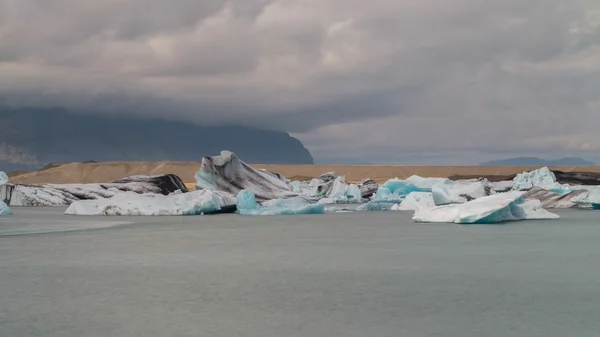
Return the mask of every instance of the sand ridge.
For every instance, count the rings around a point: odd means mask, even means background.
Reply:
[[[540,168],[536,166],[504,166],[500,167],[492,166],[405,166],[379,165],[287,165],[257,164],[252,167],[279,173],[288,178],[295,177],[317,177],[324,173],[333,171],[346,177],[346,181],[359,181],[365,178],[371,178],[380,183],[395,177],[405,179],[412,175],[419,175],[425,177],[447,177],[456,176],[483,177],[509,177],[522,172]],[[41,171],[27,173],[11,177],[10,182],[15,183],[31,184],[54,183],[102,183],[133,175],[151,175],[172,173],[177,175],[190,186],[195,180],[195,174],[201,166],[200,162],[103,162],[99,163],[71,163],[54,166]],[[558,166],[549,169],[567,172],[589,172],[600,173],[600,166]]]

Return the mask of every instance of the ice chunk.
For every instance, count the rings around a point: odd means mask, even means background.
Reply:
[[[544,208],[563,209],[579,207],[591,207],[591,205],[587,199],[589,191],[585,190],[578,190],[563,194],[561,194],[546,190],[539,187],[534,187],[527,191],[524,197],[527,200],[539,200]]]
[[[0,216],[11,215],[13,214],[10,208],[4,202],[0,200]]]
[[[435,205],[443,205],[464,203],[491,194],[491,187],[486,179],[481,180],[454,181],[447,180],[432,187],[432,195]]]
[[[373,180],[369,178],[365,179],[364,179],[359,187],[361,192],[361,195],[363,199],[370,198],[376,193],[379,186],[379,184]]]
[[[9,176],[8,178],[7,174],[2,171],[0,171],[0,185],[4,185],[8,183],[9,181]]]
[[[405,180],[397,179],[397,178],[389,180],[384,184],[379,187],[372,200],[375,201],[391,202],[400,203],[404,197],[413,192],[431,192],[433,186],[446,181],[449,179],[441,178],[424,178],[417,176],[412,176]]]
[[[399,203],[394,202],[378,201],[371,201],[369,202],[361,205],[356,208],[357,211],[390,211],[394,206],[398,204]]]
[[[600,209],[600,188],[598,187],[592,188],[590,185],[590,189],[586,191],[581,193],[570,200],[575,204],[581,206],[590,205],[587,207],[591,207],[594,209]]]
[[[109,199],[74,201],[64,213],[70,215],[113,215],[146,216],[189,215],[197,215],[224,212],[229,209],[232,213],[235,209],[234,206],[237,200],[234,196],[219,191],[201,190],[185,193],[176,193],[165,196],[161,194],[146,194],[142,195],[131,192],[123,193]]]
[[[286,199],[278,199],[270,200],[260,205],[257,203],[255,195],[251,190],[241,190],[237,196],[237,212],[241,215],[286,215],[309,214],[321,214],[325,213],[325,207],[321,204],[311,204],[303,198],[297,197]]]
[[[229,151],[222,151],[219,156],[207,157],[203,157],[201,168],[196,174],[196,188],[220,191],[235,195],[244,189],[250,189],[256,196],[260,201],[298,196],[286,182],[281,180],[279,175],[255,169],[237,158],[235,154]]]
[[[524,192],[518,191],[513,191],[484,197],[462,204],[456,204],[439,206],[429,209],[421,209],[416,211],[413,220],[417,222],[432,222],[474,224],[495,223],[506,221],[522,220],[529,219],[555,219],[560,217],[543,209],[540,202],[535,200],[524,201]]]
[[[544,167],[539,169],[519,174],[513,179],[514,183],[514,190],[525,190],[534,187],[538,187],[558,193],[567,193],[573,190],[567,185],[563,185],[557,182],[555,174],[547,167]]]
[[[399,211],[409,211],[407,210],[415,211],[424,208],[431,208],[435,207],[435,205],[432,194],[431,192],[412,192],[399,204],[393,205],[390,210]]]
[[[327,192],[326,198],[336,200],[337,203],[362,203],[362,195],[358,186],[353,184],[349,185],[345,183],[345,176],[338,176],[333,182],[331,189]]]

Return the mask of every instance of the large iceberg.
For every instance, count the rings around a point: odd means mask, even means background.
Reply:
[[[286,181],[281,180],[279,175],[273,174],[266,171],[255,169],[242,161],[233,153],[229,151],[222,151],[219,156],[207,157],[203,158],[200,170],[196,174],[196,189],[204,189],[225,192],[234,195],[245,189],[251,190],[259,201],[282,198],[289,198],[298,196],[298,193],[294,193]]]
[[[111,183],[91,184],[50,184],[36,185],[6,184],[0,186],[0,200],[3,200],[11,206],[44,206],[48,207],[61,206],[68,206],[73,202],[81,200],[92,200],[112,198],[117,195],[128,192],[134,192],[138,194],[157,194],[166,195],[178,191],[186,192],[187,190],[180,178],[174,175],[161,175],[159,176],[137,176],[124,178]]]
[[[312,204],[306,200],[300,197],[296,197],[285,199],[276,199],[270,200],[260,205],[257,203],[255,195],[251,190],[241,190],[237,196],[237,212],[241,215],[287,215],[310,214],[321,214],[325,213],[325,206],[321,204]]]
[[[431,192],[412,192],[399,204],[393,205],[390,210],[397,211],[415,211],[421,209],[425,209],[432,208],[436,206]]]
[[[514,191],[484,197],[462,204],[455,204],[447,205],[426,209],[418,209],[412,219],[417,222],[438,222],[445,223],[476,224],[497,223],[506,221],[510,221],[532,219],[555,219],[560,217],[543,209],[541,203],[537,200],[525,200],[523,197],[526,192]]]
[[[195,215],[219,213],[235,211],[236,198],[229,194],[217,191],[203,190],[199,190],[185,193],[174,193],[166,196],[161,194],[147,194],[141,195],[131,192],[126,192],[108,199],[76,201],[72,203],[64,214],[71,215],[100,215],[149,216]]]
[[[0,185],[4,185],[8,183],[9,182],[9,178],[5,172],[1,171],[0,172]]]
[[[7,204],[0,200],[0,216],[11,215],[13,214],[11,210],[8,206]]]
[[[479,198],[490,195],[492,192],[488,181],[484,179],[479,180],[475,180],[455,181],[447,180],[441,183],[434,185],[432,189],[432,195],[435,205],[460,204]]]

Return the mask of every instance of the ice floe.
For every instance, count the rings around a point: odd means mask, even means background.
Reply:
[[[260,205],[258,204],[254,193],[250,190],[241,190],[237,196],[237,213],[241,215],[287,215],[310,214],[321,214],[325,213],[325,206],[321,204],[312,204],[306,200],[300,197],[296,197],[285,199],[276,199],[270,200]]]
[[[169,195],[155,194],[144,194],[142,195],[131,192],[126,192],[108,199],[74,201],[64,213],[70,215],[105,215],[112,216],[116,215],[135,216],[158,216],[181,215],[193,215],[210,214],[224,212],[234,212],[237,201],[235,197],[229,194],[217,191],[203,190],[199,190],[185,193],[174,193]]]
[[[560,217],[557,215],[546,211],[538,200],[525,200],[523,197],[526,192],[514,191],[482,197],[462,204],[454,204],[416,210],[413,220],[417,222],[433,222],[450,223],[473,224],[497,223],[506,221],[544,219],[555,219]]]
[[[549,191],[539,187],[534,187],[526,191],[524,198],[527,200],[539,200],[544,208],[559,209],[564,209],[585,206],[585,201],[590,191],[586,190],[578,190],[562,194]]]
[[[290,198],[298,195],[287,182],[280,179],[280,176],[264,171],[255,169],[239,159],[235,154],[229,151],[222,151],[220,155],[211,157],[203,157],[200,170],[196,174],[196,188],[225,192],[234,195],[245,189],[251,190],[259,201],[282,198]]]

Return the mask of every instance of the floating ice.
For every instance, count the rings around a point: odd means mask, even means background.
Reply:
[[[76,201],[71,204],[64,214],[70,215],[113,215],[146,216],[191,215],[196,215],[216,213],[228,210],[233,212],[236,201],[235,197],[226,193],[216,191],[204,190],[199,190],[186,193],[176,193],[166,196],[159,194],[146,194],[142,195],[131,192],[126,192],[109,199]]]
[[[297,197],[286,199],[276,199],[270,200],[260,205],[257,203],[255,195],[251,190],[241,190],[237,196],[237,212],[241,215],[287,215],[310,214],[321,214],[325,213],[325,207],[321,204],[311,204],[303,198]]]
[[[432,194],[431,192],[412,192],[399,204],[393,205],[390,210],[399,211],[414,211],[425,208],[431,208],[435,207],[435,205]]]
[[[4,185],[8,183],[9,179],[9,177],[2,171],[0,171],[0,185]]]
[[[533,187],[538,187],[561,194],[570,192],[573,189],[568,185],[563,185],[557,182],[555,174],[547,167],[544,167],[539,169],[519,174],[514,177],[514,190],[522,190],[529,189]]]
[[[456,204],[439,206],[429,209],[421,209],[416,211],[413,220],[417,222],[433,222],[452,223],[475,224],[496,223],[506,221],[533,219],[554,219],[559,218],[559,216],[544,210],[538,200],[531,200],[525,201],[523,197],[524,192],[514,191],[487,196],[462,204]]]
[[[448,181],[448,179],[446,178],[425,178],[417,175],[413,175],[406,179],[405,181],[412,184],[418,188],[425,190],[429,190],[429,191],[436,185]]]
[[[571,199],[570,201],[579,206],[584,206],[588,205],[594,209],[600,209],[600,188],[591,188],[585,193],[581,193]]]
[[[413,192],[431,192],[433,186],[446,181],[449,179],[441,178],[422,178],[422,177],[414,175],[405,180],[397,179],[394,179],[389,180],[384,184],[379,187],[372,200],[382,202],[391,202],[400,203],[404,197]]]
[[[539,200],[544,208],[561,209],[565,209],[578,207],[591,206],[587,199],[589,193],[588,190],[577,190],[563,194],[552,192],[539,187],[534,187],[527,191],[524,197],[527,200],[536,199],[534,200]]]
[[[279,175],[274,174],[264,171],[255,169],[242,161],[233,153],[229,151],[222,151],[219,156],[207,157],[203,157],[201,168],[196,174],[196,188],[220,191],[235,195],[244,189],[250,189],[256,196],[260,201],[298,196],[298,193],[294,193],[288,183],[280,179]]]
[[[10,208],[4,202],[0,200],[0,216],[11,215],[13,214]]]
[[[514,181],[501,181],[497,182],[491,182],[490,185],[492,186],[492,190],[496,192],[506,192],[512,190],[514,186]]]
[[[489,185],[487,180],[477,180],[455,181],[447,180],[442,183],[433,186],[432,191],[432,195],[435,205],[460,204],[491,194],[491,187]]]

